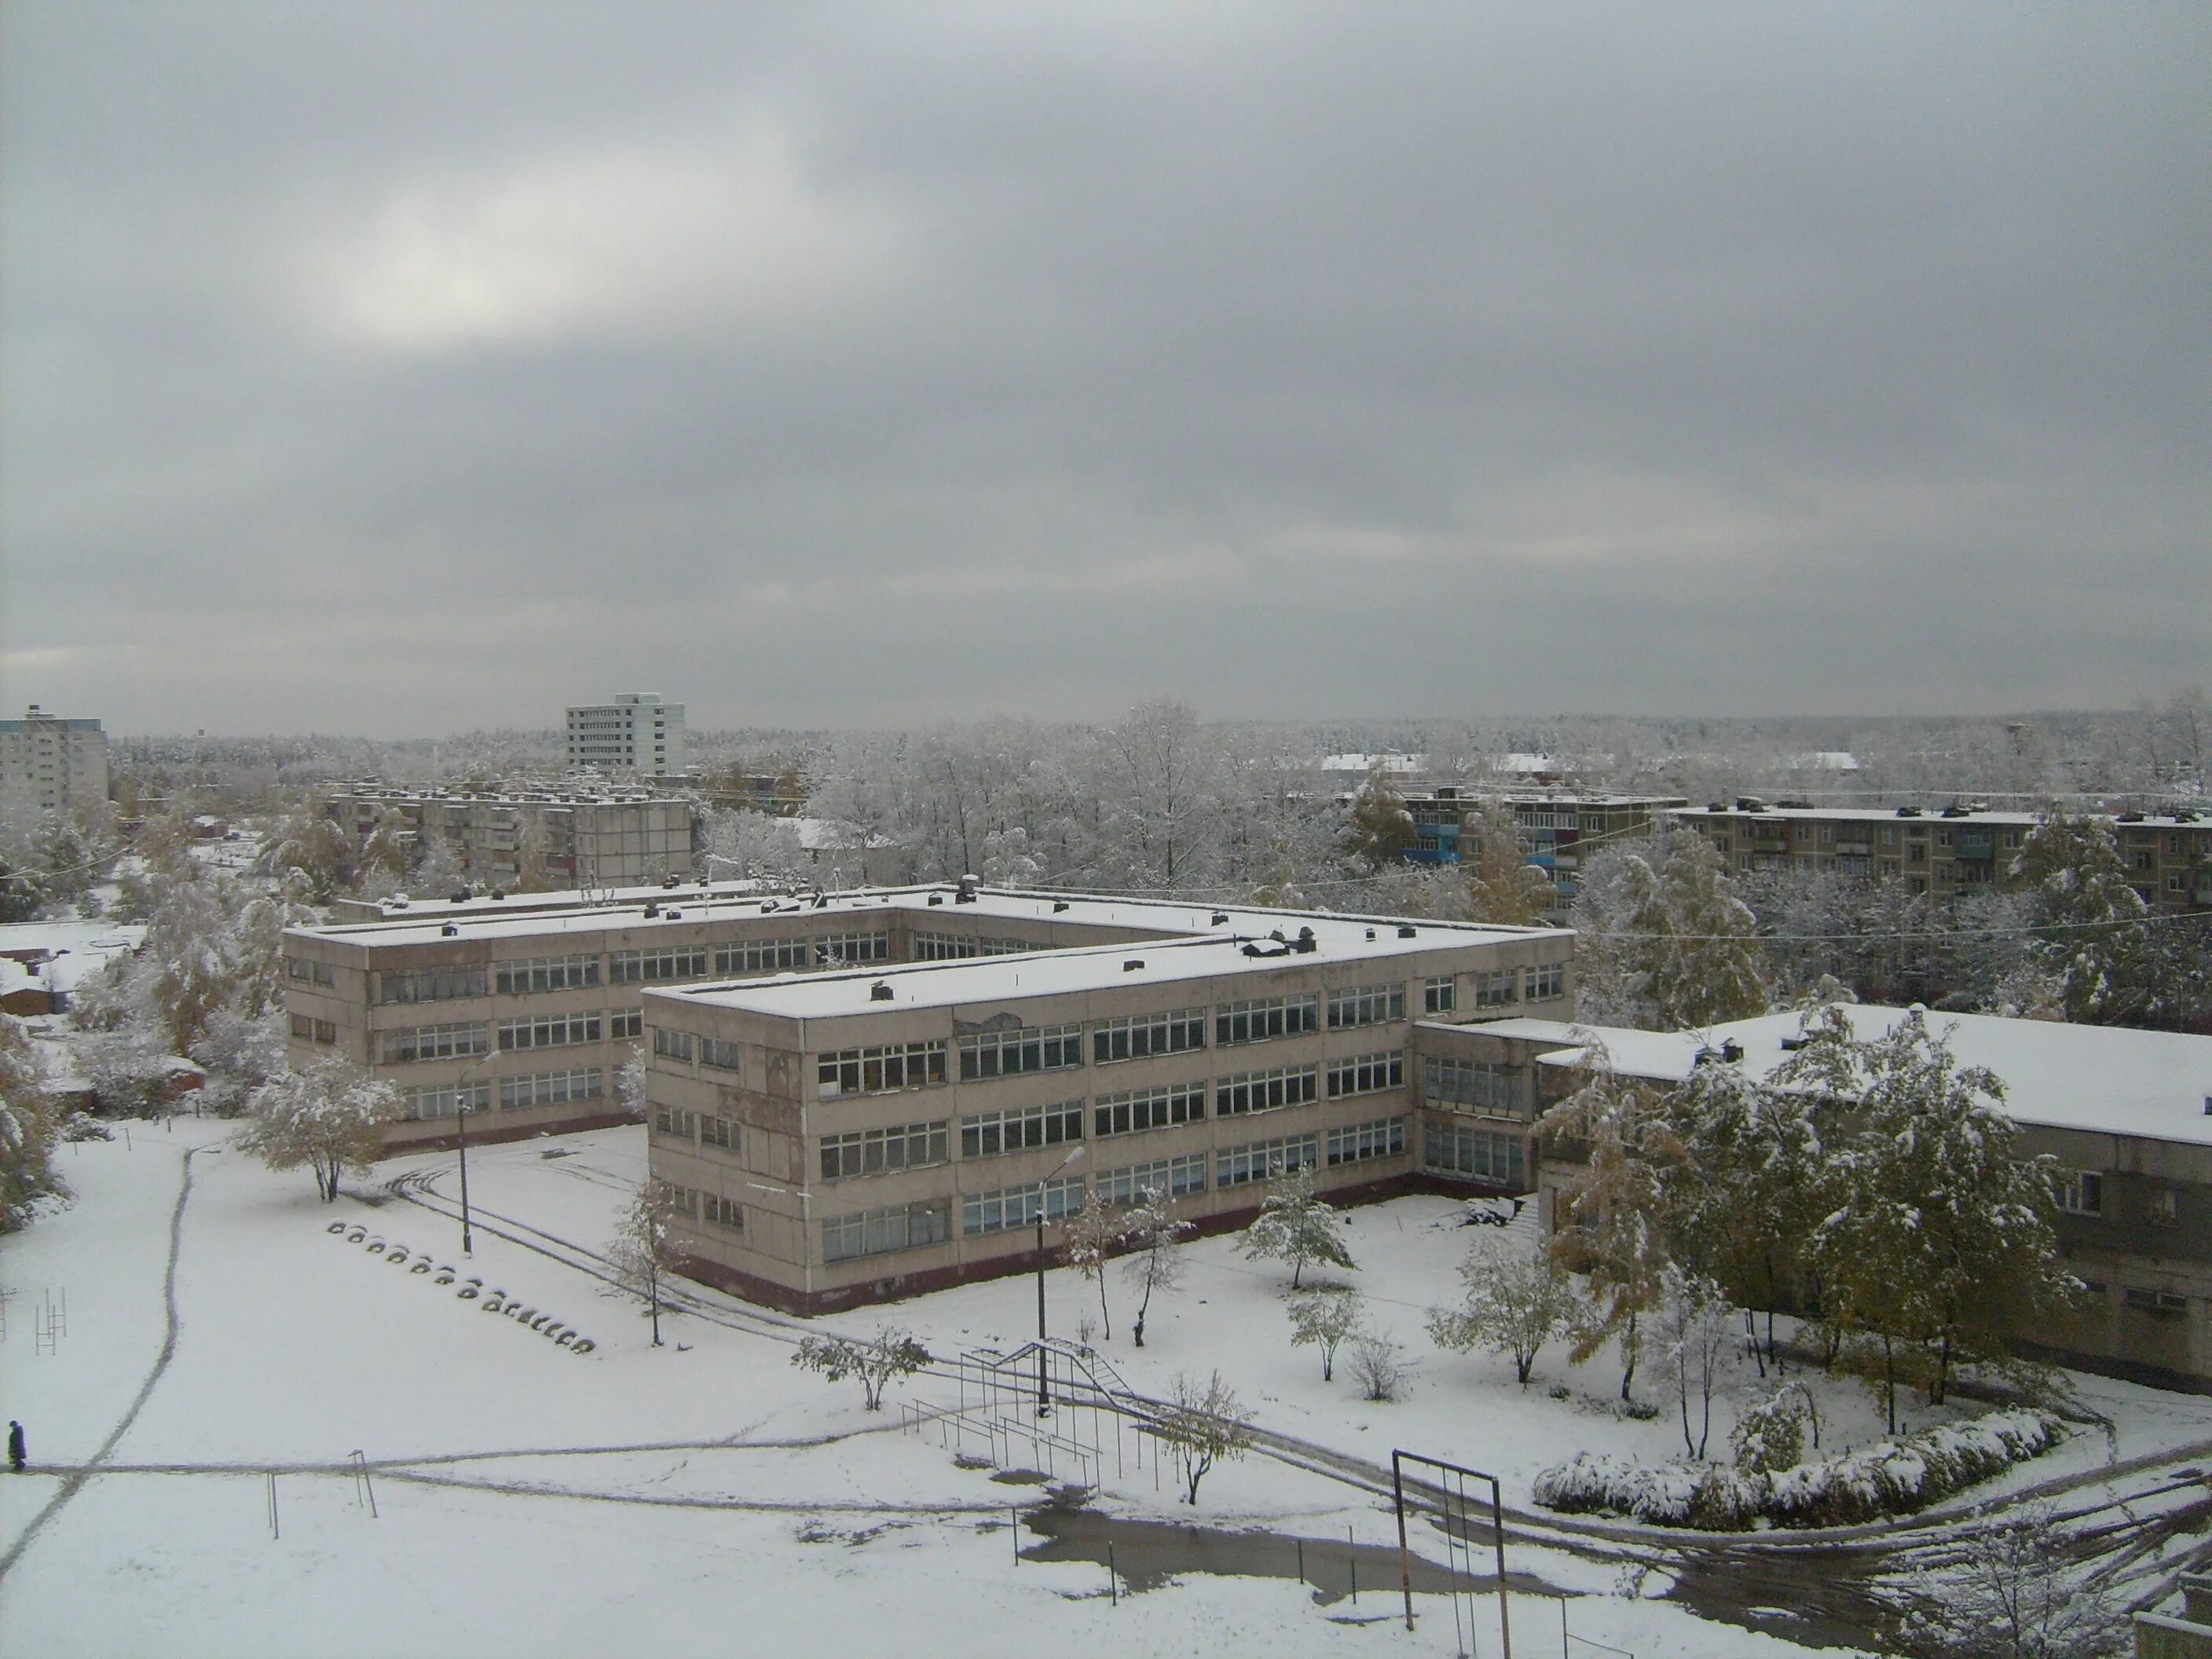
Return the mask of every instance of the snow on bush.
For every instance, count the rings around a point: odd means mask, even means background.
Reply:
[[[1616,1514],[1650,1524],[1717,1530],[1746,1530],[1762,1516],[1782,1527],[1821,1527],[1852,1524],[1913,1512],[2051,1448],[2062,1434],[2057,1419],[2046,1413],[2025,1408],[1996,1412],[1969,1423],[1948,1425],[1769,1474],[1727,1466],[1670,1462],[1651,1465],[1621,1457],[1583,1453],[1539,1474],[1533,1486],[1536,1503],[1563,1512]]]

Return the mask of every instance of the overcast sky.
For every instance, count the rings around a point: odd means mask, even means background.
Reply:
[[[9,0],[0,82],[0,695],[139,732],[345,731],[386,736],[557,722],[563,705],[643,689],[688,702],[693,724],[885,725],[999,713],[1100,718],[1164,692],[1218,716],[1944,711],[2124,705],[2212,674],[2212,7],[1868,5],[1074,4],[131,3]]]

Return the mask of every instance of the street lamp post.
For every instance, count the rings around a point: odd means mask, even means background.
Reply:
[[[472,1257],[472,1237],[466,1157],[466,1121],[468,1115],[471,1073],[481,1072],[490,1061],[488,1057],[476,1066],[465,1067],[456,1086],[457,1136],[461,1210],[462,1251],[465,1257]]]
[[[1045,1229],[1047,1192],[1050,1182],[1083,1157],[1085,1148],[1079,1144],[1041,1183],[1036,1220],[1036,1239],[1037,1351],[1037,1415],[1048,1415],[1052,1409],[1047,1379],[1046,1255]]]

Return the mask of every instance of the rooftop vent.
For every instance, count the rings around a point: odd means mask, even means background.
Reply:
[[[1780,1040],[1780,1047],[1784,1052],[1794,1052],[1801,1050],[1808,1046],[1809,1039],[1802,1035],[1784,1036]]]
[[[1415,927],[1407,924],[1401,924],[1397,929],[1397,936],[1401,939],[1416,937],[1417,930]]]
[[[682,912],[678,909],[671,908],[665,912],[665,919],[672,920],[681,919]]]
[[[665,878],[660,884],[665,890],[673,890],[681,884],[679,878],[675,875],[672,874]]]
[[[1710,802],[1706,810],[1710,812],[1717,813],[1725,811],[1727,808],[1724,803],[1718,801]]]
[[[965,874],[960,878],[956,893],[956,903],[971,903],[976,902],[979,888],[978,878],[972,874]]]
[[[660,913],[659,906],[657,902],[649,902],[645,905],[642,915],[647,919],[657,918]]]
[[[821,893],[817,896],[814,901],[813,908],[817,909],[826,908],[830,901],[827,893]]]
[[[1140,958],[1125,959],[1123,966],[1125,972],[1142,969],[1145,966],[1145,961]]]
[[[943,896],[939,894],[933,894],[927,896],[927,902],[928,906],[933,907],[941,906],[943,902]]]
[[[1054,900],[1052,906],[1053,912],[1056,914],[1066,911],[1071,908],[1069,902],[1063,900]]]
[[[2140,810],[2120,812],[2117,817],[2117,822],[2129,823],[2138,823],[2144,821],[2145,816]]]
[[[449,896],[449,902],[457,904],[465,903],[470,899],[471,896],[465,890],[452,893]]]
[[[409,908],[409,900],[405,895],[396,895],[389,901],[390,908],[396,909],[404,909]]]
[[[1375,929],[1369,927],[1365,931],[1364,937],[1370,940],[1375,939],[1376,936]]]
[[[1947,819],[1958,818],[1970,816],[1969,810],[1963,806],[1954,804],[1942,809],[1941,816]]]
[[[1218,926],[1226,924],[1230,919],[1227,912],[1224,911],[1214,911],[1211,916],[1211,925]]]
[[[441,936],[449,937],[459,937],[459,930],[456,925],[451,923],[447,923],[441,926]]]
[[[1908,805],[1897,807],[1895,815],[1901,818],[1916,818],[1922,816],[1921,808]]]
[[[505,890],[499,889],[494,889],[489,895],[490,899],[495,902],[502,902],[507,896]]]
[[[1301,928],[1294,945],[1295,950],[1301,953],[1311,953],[1317,949],[1317,941],[1313,929],[1309,926]]]
[[[889,1001],[894,1000],[893,988],[887,981],[878,981],[872,985],[870,993],[872,1000],[881,1001]]]
[[[1732,1038],[1724,1041],[1720,1049],[1720,1056],[1723,1060],[1732,1063],[1740,1062],[1744,1055],[1744,1051],[1740,1043]]]

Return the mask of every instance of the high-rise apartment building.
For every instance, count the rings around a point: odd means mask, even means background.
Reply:
[[[626,770],[656,776],[681,773],[686,763],[684,705],[665,703],[658,694],[618,694],[611,703],[567,708],[565,759],[569,769]]]
[[[33,703],[21,720],[0,720],[0,816],[18,823],[46,813],[60,813],[108,799],[107,744],[100,720],[66,719],[46,714]]]

